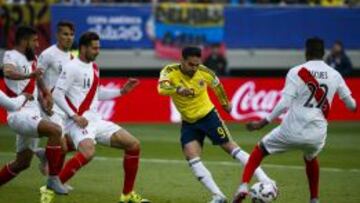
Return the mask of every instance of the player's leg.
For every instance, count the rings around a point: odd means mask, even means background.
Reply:
[[[224,194],[220,189],[214,180],[211,173],[205,166],[201,160],[202,147],[204,140],[205,136],[205,132],[198,128],[196,123],[194,124],[183,122],[181,129],[181,140],[182,150],[185,157],[195,177],[212,193],[213,197],[212,202],[226,202],[226,198]]]
[[[322,142],[318,144],[314,144],[313,147],[304,150],[304,158],[306,170],[306,173],[308,181],[310,194],[310,203],[318,203],[319,201],[319,182],[320,170],[319,163],[317,157],[324,145],[324,142]]]
[[[75,175],[75,173],[91,161],[95,154],[95,130],[96,130],[94,122],[90,122],[87,127],[83,129],[74,124],[74,125],[69,128],[69,134],[74,145],[77,150],[73,157],[66,162],[59,176],[62,183],[66,182]]]
[[[0,171],[0,186],[6,183],[17,176],[20,172],[26,169],[30,166],[33,155],[33,153],[31,149],[25,149],[16,154],[16,159],[2,167],[2,169]]]
[[[217,112],[213,112],[207,119],[209,120],[202,124],[204,130],[214,145],[220,145],[222,149],[240,162],[244,167],[249,159],[249,154],[240,148],[233,140],[231,136],[230,132],[225,124],[220,117]],[[267,176],[263,170],[260,167],[255,170],[255,174],[259,181],[264,182],[272,182],[272,180]]]
[[[49,117],[44,113],[44,115],[47,116],[47,120],[48,119],[54,123],[58,124],[61,127],[62,131],[62,136],[61,145],[63,150],[60,162],[64,163],[65,159],[66,153],[75,150],[73,146],[72,142],[68,135],[66,135],[65,122],[64,118],[60,115],[56,113]],[[39,166],[40,173],[47,176],[48,174],[48,162],[46,158],[45,152],[45,148],[35,148],[34,152],[36,156],[40,161]]]
[[[47,184],[47,188],[54,191],[59,194],[67,194],[68,192],[67,188],[61,183],[59,178],[59,174],[62,168],[64,160],[64,153],[61,144],[62,134],[62,130],[60,126],[50,121],[45,119],[41,119],[39,123],[37,128],[39,136],[48,138],[46,147],[45,151],[45,155],[48,163],[49,171],[49,178]]]
[[[123,161],[124,180],[123,184],[122,193],[119,201],[120,203],[127,202],[151,202],[148,200],[143,198],[138,194],[134,190],[135,181],[137,176],[138,169],[140,156],[140,141],[130,133],[126,130],[111,122],[102,120],[96,123],[98,127],[97,130],[96,141],[100,144],[107,146],[124,150]]]
[[[286,151],[290,147],[280,130],[280,127],[277,127],[269,133],[257,144],[253,150],[243,171],[241,183],[236,192],[234,198],[234,203],[239,203],[247,196],[248,192],[248,185],[255,171],[260,165],[264,157],[270,154],[278,153]]]

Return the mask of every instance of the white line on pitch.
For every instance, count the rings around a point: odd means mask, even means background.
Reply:
[[[145,158],[140,160],[142,161],[140,162],[147,163],[169,164],[186,164],[188,163],[184,160],[168,159],[153,159]],[[268,168],[283,169],[304,170],[304,166],[289,165],[267,164],[262,164],[263,167]],[[204,161],[206,165],[227,166],[241,167],[239,163],[235,161],[232,162],[228,161]],[[321,171],[332,172],[348,172],[359,173],[360,169],[346,169],[327,167],[321,167]],[[94,159],[98,161],[121,160],[122,159],[121,157],[117,158],[113,157],[108,157],[98,156]],[[0,156],[7,157],[16,155],[14,153],[4,152],[0,152]]]

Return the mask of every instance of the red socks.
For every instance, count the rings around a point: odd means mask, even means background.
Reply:
[[[264,154],[262,150],[260,149],[259,145],[256,145],[249,158],[244,170],[242,178],[242,183],[249,183],[253,175],[255,170],[257,169],[261,162],[264,156]]]
[[[131,151],[125,151],[124,158],[123,158],[124,178],[123,194],[127,194],[131,192],[133,190],[134,184],[136,178],[139,162],[139,160],[140,150],[135,150]]]
[[[62,156],[63,158],[63,152],[61,146],[46,146],[46,149],[45,154],[48,161],[49,169],[49,175],[52,176],[57,176],[61,170],[61,169],[63,165],[63,161]]]
[[[6,183],[15,177],[16,177],[17,174],[14,172],[12,172],[9,166],[9,164],[6,164],[0,171],[0,186]]]
[[[87,160],[85,156],[82,153],[78,152],[65,164],[65,165],[61,172],[60,171],[59,177],[62,183],[64,183],[68,181],[79,169],[87,164],[89,160]]]
[[[306,168],[306,172],[308,180],[309,186],[310,191],[311,199],[316,198],[318,198],[319,177],[319,164],[317,159],[315,156],[315,158],[309,161],[310,160],[303,159],[305,160]]]

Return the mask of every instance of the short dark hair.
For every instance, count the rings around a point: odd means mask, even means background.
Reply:
[[[187,58],[192,56],[201,57],[202,53],[201,54],[201,49],[197,47],[186,47],[182,49],[182,57],[183,59],[187,59]]]
[[[67,27],[72,31],[74,32],[75,31],[75,27],[73,23],[69,21],[59,21],[57,24],[57,32],[61,31],[60,30],[60,27]]]
[[[83,46],[88,46],[90,45],[92,41],[96,40],[100,40],[100,38],[98,34],[94,32],[86,32],[82,34],[79,40],[79,51],[82,45]]]
[[[338,40],[337,39],[334,43],[334,46],[336,44],[340,46],[342,48],[344,48],[343,45],[342,41]]]
[[[325,52],[324,47],[324,41],[321,39],[317,37],[311,37],[313,38],[308,38],[306,41],[306,56],[309,60],[314,59],[322,59],[324,55]]]
[[[29,26],[21,26],[17,28],[15,35],[15,44],[18,45],[19,45],[22,40],[26,40],[30,38],[32,36],[37,34],[37,31],[33,28]]]

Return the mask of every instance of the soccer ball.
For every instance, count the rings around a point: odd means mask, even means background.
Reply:
[[[253,203],[269,203],[273,201],[277,198],[278,193],[278,189],[277,188],[274,184],[268,183],[257,182],[251,187],[250,191],[250,195]]]

